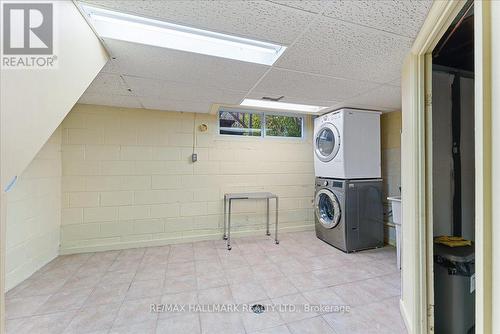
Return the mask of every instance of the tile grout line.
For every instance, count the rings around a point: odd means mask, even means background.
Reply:
[[[126,297],[129,290],[132,285],[137,274],[137,269],[132,279],[130,282],[126,293],[116,312],[116,314],[110,327],[108,331],[106,332],[110,333],[109,332],[114,326],[118,317],[118,313],[119,313],[127,297]],[[115,259],[112,264],[112,265],[116,262],[120,255],[120,253],[121,255],[123,251],[124,250],[120,251]],[[143,256],[141,257],[141,261],[144,256],[144,253]]]
[[[79,312],[83,309],[85,304],[92,294],[97,288],[102,279],[106,274],[106,272],[101,278],[94,288],[92,290],[88,297],[79,309],[75,313],[74,317],[72,319],[68,324],[68,326],[64,329],[66,330],[70,326],[72,322]],[[121,251],[120,251],[115,258],[111,264],[108,268],[108,270],[114,264],[121,253]],[[105,332],[109,333],[109,329]],[[98,252],[94,252],[93,255],[97,253]],[[90,261],[90,256],[89,259]]]
[[[62,329],[62,333],[66,331],[69,327],[72,322],[78,313],[85,303],[85,301],[78,309],[74,310],[74,313],[70,320],[68,322],[66,326]],[[76,273],[89,261],[92,256],[92,254],[85,262],[81,264],[75,272],[66,280],[65,285],[67,282],[72,277],[76,277]]]

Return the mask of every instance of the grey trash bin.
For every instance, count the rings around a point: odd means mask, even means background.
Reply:
[[[474,246],[450,247],[439,244],[434,244],[434,300],[435,308],[434,312],[435,330],[435,334],[461,334],[474,333],[475,317],[475,287]]]

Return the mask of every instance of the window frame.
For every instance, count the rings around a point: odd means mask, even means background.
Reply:
[[[223,108],[218,108],[217,115],[217,131],[219,136],[229,137],[236,138],[262,138],[260,139],[269,138],[273,139],[296,140],[300,140],[304,139],[305,121],[305,115],[301,114],[294,113],[288,112],[270,112],[259,110],[248,109],[238,108]],[[261,128],[260,126],[261,135],[259,136],[238,135],[230,134],[221,134],[220,117],[222,111],[232,112],[236,112],[254,114],[259,114],[261,117]],[[274,136],[266,134],[266,116],[284,116],[297,118],[301,118],[301,137],[281,136]]]

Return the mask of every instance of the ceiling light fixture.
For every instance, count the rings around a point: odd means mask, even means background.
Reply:
[[[240,105],[245,106],[261,108],[272,109],[284,110],[289,111],[305,112],[312,113],[318,112],[328,107],[320,106],[306,105],[281,102],[272,101],[268,100],[250,99],[244,99]]]
[[[281,55],[286,50],[285,46],[219,33],[170,23],[162,21],[100,8],[80,3],[79,5],[100,38],[106,38],[195,53],[267,65],[272,65]]]

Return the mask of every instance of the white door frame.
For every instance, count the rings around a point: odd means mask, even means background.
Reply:
[[[466,1],[447,1],[435,1],[405,63],[402,72],[402,100],[403,112],[402,141],[403,253],[401,312],[410,333],[433,333],[433,277],[432,202],[431,143],[432,87],[431,52],[464,5]],[[492,328],[492,300],[491,235],[492,230],[491,173],[491,57],[490,53],[491,33],[490,17],[491,5],[490,1],[475,1],[475,93],[476,207],[476,329],[477,333],[490,333]]]

